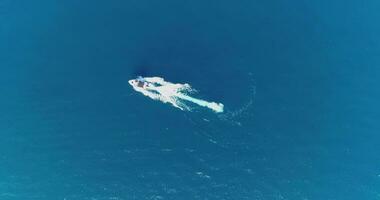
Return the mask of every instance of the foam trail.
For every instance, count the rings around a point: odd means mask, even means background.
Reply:
[[[175,95],[180,98],[194,103],[199,105],[200,106],[209,108],[216,112],[223,112],[224,105],[220,103],[210,102],[208,102],[204,100],[198,99],[185,95],[184,95],[181,93]]]
[[[191,110],[184,101],[188,101],[203,107],[209,108],[218,113],[223,112],[224,106],[220,103],[210,102],[192,97],[186,94],[186,92],[194,92],[195,90],[191,88],[190,84],[176,84],[165,81],[163,78],[157,77],[138,77],[140,78],[130,80],[129,83],[136,91],[140,92],[146,96],[150,97],[151,99],[158,100],[165,103],[169,103],[178,108],[182,110]]]

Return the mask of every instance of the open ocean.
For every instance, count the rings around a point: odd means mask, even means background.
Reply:
[[[0,200],[380,200],[380,0],[319,1],[249,0],[232,1],[196,0],[112,0],[108,1],[78,0],[0,0]],[[197,108],[192,112],[185,112],[171,106],[148,98],[133,90],[127,81],[140,75],[162,77],[174,83],[188,83],[198,90],[198,98],[224,103],[226,115],[217,114],[207,109]]]

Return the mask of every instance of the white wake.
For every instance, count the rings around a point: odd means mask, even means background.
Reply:
[[[165,103],[169,103],[178,108],[182,110],[191,110],[190,106],[185,103],[189,102],[204,107],[211,109],[215,112],[220,113],[224,111],[224,105],[221,103],[210,102],[200,99],[189,96],[189,93],[196,91],[188,84],[170,83],[159,77],[139,77],[136,79],[129,80],[129,84],[133,87],[134,90],[139,92],[146,96],[150,97],[151,99],[158,100]]]

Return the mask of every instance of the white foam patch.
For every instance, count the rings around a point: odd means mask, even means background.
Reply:
[[[188,93],[196,91],[188,84],[171,83],[166,81],[162,78],[158,77],[140,77],[136,79],[129,80],[129,84],[133,87],[134,90],[139,92],[146,96],[152,98],[150,99],[158,100],[164,103],[169,103],[178,108],[182,110],[190,110],[192,109],[185,103],[190,102],[197,105],[208,108],[215,112],[220,113],[224,111],[224,105],[221,103],[211,102],[189,96]]]

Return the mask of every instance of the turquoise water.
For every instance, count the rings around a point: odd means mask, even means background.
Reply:
[[[136,0],[94,1],[0,0],[0,132],[0,200],[57,199],[65,200],[194,199],[300,200],[339,199],[380,199],[379,103],[380,47],[379,2],[374,0],[364,2],[352,1],[285,2],[280,0],[264,1],[156,1]],[[171,82],[188,83],[200,91],[197,97],[223,103],[227,111],[227,117],[199,108],[192,112],[184,112],[169,105],[151,100],[134,91],[127,82],[138,75],[163,77]]]

